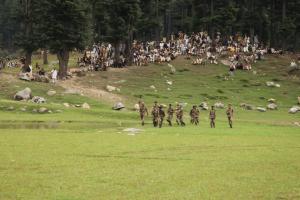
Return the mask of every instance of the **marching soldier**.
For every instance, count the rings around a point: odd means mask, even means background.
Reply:
[[[200,112],[198,108],[197,110],[197,106],[194,105],[191,111],[190,112],[191,119],[191,123],[197,125],[199,124],[199,116]]]
[[[233,128],[233,120],[232,122],[233,116],[233,112],[234,112],[231,104],[229,104],[228,107],[227,111],[226,109],[226,113],[228,120],[228,121],[230,128]]]
[[[176,110],[176,121],[178,125],[185,126],[185,124],[183,120],[183,110],[182,105],[181,107],[178,103]]]
[[[153,126],[156,127],[159,125],[159,108],[157,104],[157,102],[155,102],[154,106],[153,106],[151,114],[152,114],[153,122]]]
[[[163,109],[163,108],[162,104],[160,107],[159,105],[159,128],[162,128],[163,121],[165,116],[165,113]]]
[[[142,126],[144,126],[145,123],[144,122],[146,114],[148,117],[148,110],[145,105],[144,102],[139,102],[139,109],[140,117],[142,122]]]
[[[169,126],[172,126],[172,121],[174,113],[174,109],[172,108],[172,104],[169,104],[169,107],[167,111],[168,116],[167,121],[169,124]]]
[[[210,124],[211,128],[215,128],[215,122],[216,116],[216,112],[214,108],[214,106],[212,106],[209,114],[210,122]]]

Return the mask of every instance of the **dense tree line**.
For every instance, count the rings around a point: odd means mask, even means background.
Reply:
[[[26,62],[30,64],[32,53],[38,49],[48,49],[57,54],[60,64],[60,76],[65,77],[68,64],[69,52],[75,49],[79,50],[95,42],[104,41],[111,42],[116,48],[124,43],[127,56],[130,56],[131,43],[134,39],[143,40],[159,40],[163,37],[169,37],[173,33],[180,31],[188,33],[200,31],[208,31],[213,38],[218,31],[225,35],[232,35],[237,33],[250,35],[253,40],[255,35],[267,46],[289,50],[300,50],[300,0],[174,0],[0,0],[0,55],[8,55],[21,50],[26,57]]]

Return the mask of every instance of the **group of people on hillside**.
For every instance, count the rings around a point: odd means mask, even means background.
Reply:
[[[214,64],[218,64],[220,59],[224,59],[228,61],[230,70],[233,71],[237,69],[246,70],[252,70],[252,63],[262,59],[265,53],[275,54],[279,54],[283,52],[280,50],[278,51],[273,48],[266,48],[259,41],[257,35],[252,38],[246,35],[237,34],[233,36],[223,36],[218,32],[213,39],[207,32],[203,31],[189,35],[183,32],[180,32],[176,35],[172,34],[169,38],[163,38],[161,42],[153,41],[142,42],[134,40],[132,46],[130,58],[131,57],[135,66],[145,66],[151,63],[159,63],[170,62],[180,55],[184,55],[187,59],[191,59],[193,65],[201,65],[207,63]],[[92,66],[96,70],[100,69],[105,70],[109,67],[123,67],[127,65],[129,58],[125,57],[125,46],[121,44],[117,52],[120,52],[120,58],[118,61],[114,60],[116,51],[115,47],[108,43],[102,43],[98,45],[94,44],[90,51],[85,51],[83,58],[78,61],[83,65],[87,65]]]
[[[169,126],[173,126],[173,121],[174,115],[175,113],[176,120],[175,120],[178,126],[185,126],[186,124],[183,119],[184,119],[184,113],[183,106],[179,104],[177,104],[175,110],[172,106],[172,104],[169,104],[169,106],[167,110],[167,114],[164,110],[164,106],[163,105],[159,105],[157,101],[155,101],[153,106],[151,110],[152,122],[154,127],[157,127],[162,128],[165,117],[168,124]],[[190,111],[189,113],[190,117],[190,123],[197,126],[199,125],[200,110],[198,109],[196,105],[194,105]],[[144,102],[140,101],[139,100],[138,106],[139,104],[139,112],[142,126],[146,125],[145,124],[145,119],[149,114],[148,110]],[[228,119],[228,123],[230,128],[233,128],[233,117],[234,111],[231,104],[229,104],[227,109],[226,111],[226,115]],[[210,127],[215,129],[216,125],[216,111],[214,107],[215,106],[212,106],[210,112],[209,110]]]

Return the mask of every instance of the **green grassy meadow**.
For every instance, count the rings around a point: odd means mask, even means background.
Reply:
[[[292,115],[288,113],[289,108],[297,104],[297,98],[300,94],[300,74],[289,74],[289,56],[268,56],[265,60],[255,64],[251,72],[237,71],[233,77],[229,77],[227,67],[221,65],[192,66],[182,57],[172,63],[178,71],[172,76],[167,65],[152,65],[145,67],[131,67],[124,69],[112,69],[106,72],[88,72],[86,76],[73,79],[84,89],[92,88],[104,91],[107,84],[120,88],[120,92],[113,93],[122,98],[127,109],[118,112],[111,109],[115,102],[106,99],[94,98],[88,95],[67,94],[60,84],[50,84],[20,81],[16,79],[17,70],[6,69],[0,73],[0,200],[36,200],[45,199],[53,200],[147,199],[300,199],[300,127],[294,124],[300,122],[300,113]],[[140,126],[139,115],[132,109],[141,95],[149,110],[154,101],[164,104],[180,102],[187,103],[185,114],[186,127],[169,127],[165,126],[161,129],[152,128],[149,116],[145,127]],[[204,101],[212,105],[216,102],[232,103],[235,109],[234,129],[228,128],[224,109],[217,110],[216,129],[209,129],[208,111],[200,111],[200,126],[196,127],[189,124],[188,112],[194,104],[198,105]],[[41,105],[25,102],[17,102],[12,100],[14,93],[26,87],[31,87],[34,96],[44,96],[48,103]],[[243,103],[266,107],[268,98],[276,98],[279,110],[263,112],[242,110],[239,105]],[[62,104],[66,102],[73,105],[87,102],[91,107],[90,111],[73,107],[67,108]],[[54,113],[40,114],[32,111],[41,107],[51,109]],[[123,131],[126,128],[138,128],[143,130],[137,134],[129,134]],[[265,81],[273,81],[280,84],[281,88],[268,88]],[[46,94],[51,88],[58,92],[51,97]],[[55,63],[55,57],[50,55],[50,62]],[[167,85],[166,80],[173,81],[173,85]],[[42,62],[36,56],[34,62]],[[149,87],[155,85],[156,91]],[[75,54],[71,60],[77,60]],[[71,62],[71,66],[75,66],[75,62]]]

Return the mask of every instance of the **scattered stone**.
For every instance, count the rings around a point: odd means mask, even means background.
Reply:
[[[278,108],[278,106],[274,103],[270,103],[272,104],[267,105],[267,109],[272,110],[277,110]]]
[[[25,88],[24,90],[20,91],[15,94],[14,99],[18,101],[24,100],[28,100],[32,98],[32,93],[30,88]]]
[[[119,88],[112,86],[108,85],[107,84],[106,89],[108,92],[120,91],[120,89],[117,89]]]
[[[261,107],[257,107],[257,111],[262,112],[266,112],[268,110],[265,108]]]
[[[76,104],[75,106],[76,108],[80,108],[82,106],[80,104]]]
[[[269,87],[276,87],[280,88],[280,84],[277,84],[273,82],[266,82],[266,85]]]
[[[49,90],[47,93],[48,96],[52,96],[56,95],[57,92],[54,90]]]
[[[157,88],[153,85],[151,85],[150,88],[155,90]]]
[[[34,97],[33,97],[31,101],[34,103],[41,104],[41,103],[45,103],[46,101],[46,99],[42,97],[36,96]]]
[[[37,113],[39,111],[37,109],[33,109],[32,112]]]
[[[300,111],[300,107],[298,106],[292,106],[294,107],[290,108],[289,113],[294,114],[295,114]]]
[[[48,108],[42,107],[38,109],[38,113],[43,114],[48,112],[50,110],[46,109]]]
[[[243,103],[239,105],[241,106],[240,107],[244,108],[246,110],[254,110],[257,108],[254,106],[249,104]]]
[[[90,109],[91,108],[89,104],[87,103],[83,103],[81,107],[84,109]]]
[[[225,109],[223,108],[225,107],[223,103],[219,102],[218,102],[214,104],[215,108],[221,109]]]
[[[173,85],[173,81],[168,81],[167,79],[166,83],[169,85]]]
[[[270,98],[272,99],[268,99],[268,102],[271,103],[276,103],[276,99]]]
[[[139,104],[135,104],[134,106],[134,110],[137,111],[139,111],[140,107]]]
[[[70,104],[68,103],[63,103],[63,105],[67,108],[71,107],[70,106]]]
[[[119,102],[115,104],[113,108],[113,110],[121,110],[125,108],[125,105],[123,103]]]
[[[202,102],[199,106],[202,110],[208,110],[209,108],[207,103],[206,102]]]

